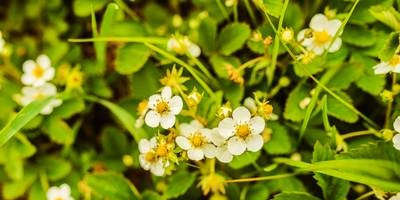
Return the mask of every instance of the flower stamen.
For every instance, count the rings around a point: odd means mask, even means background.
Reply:
[[[198,147],[202,146],[205,142],[205,140],[204,136],[200,133],[194,133],[189,139],[191,143],[194,147]]]
[[[246,138],[251,132],[250,128],[248,124],[242,124],[237,126],[236,127],[236,134],[237,136],[242,138]]]
[[[32,72],[35,78],[41,78],[43,76],[45,71],[44,70],[40,65],[36,65]]]
[[[324,44],[330,40],[331,38],[331,37],[325,30],[323,31],[314,31],[313,34],[315,42],[319,44]]]
[[[156,106],[156,111],[161,114],[167,112],[169,110],[169,106],[167,102],[163,101],[159,101]]]

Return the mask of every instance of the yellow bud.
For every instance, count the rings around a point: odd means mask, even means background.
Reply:
[[[68,88],[72,89],[81,87],[81,86],[83,82],[83,73],[77,68],[75,68],[69,72],[67,79],[67,84],[66,82],[67,88]]]
[[[294,38],[294,31],[290,28],[284,28],[282,32],[281,33],[281,38],[282,42],[288,43],[292,41]]]
[[[220,193],[225,194],[225,183],[226,185],[225,179],[224,177],[216,173],[212,173],[208,175],[202,176],[198,186],[200,186],[202,190],[204,195],[206,195],[210,192],[215,193]]]
[[[382,99],[382,101],[387,102],[392,102],[393,100],[393,94],[392,92],[388,90],[384,90],[380,95]]]
[[[231,116],[232,112],[232,109],[229,102],[225,103],[222,107],[220,107],[217,113],[217,117],[221,119],[223,119]]]
[[[285,87],[289,86],[290,82],[290,79],[288,77],[284,76],[279,79],[279,83],[278,83],[281,87]]]
[[[182,25],[183,21],[181,16],[177,14],[175,14],[172,18],[172,25],[175,27],[180,27]]]
[[[301,161],[302,159],[302,158],[301,154],[296,152],[297,153],[293,153],[290,157],[291,159],[297,161]]]
[[[125,166],[129,167],[133,165],[134,164],[134,160],[132,156],[127,154],[125,154],[122,158],[122,160]]]
[[[311,98],[309,97],[305,97],[301,102],[300,100],[299,106],[301,109],[305,109],[310,103],[311,102]]]
[[[187,102],[189,107],[193,107],[197,106],[200,102],[202,98],[202,96],[199,92],[198,93],[196,89],[192,89],[194,90],[187,96]]]
[[[381,133],[383,138],[385,141],[389,141],[392,140],[394,134],[393,130],[385,129],[383,129]]]

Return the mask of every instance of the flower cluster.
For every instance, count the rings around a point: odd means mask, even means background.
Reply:
[[[74,200],[74,199],[71,195],[71,191],[70,186],[66,184],[63,184],[58,187],[54,186],[49,188],[47,191],[47,200]]]
[[[223,114],[217,114],[221,120],[216,128],[206,128],[204,122],[196,118],[189,123],[184,123],[178,124],[176,117],[183,109],[183,104],[182,97],[178,95],[173,96],[171,87],[167,86],[162,89],[161,94],[151,95],[145,108],[141,108],[141,113],[145,115],[145,124],[153,128],[161,126],[164,129],[169,129],[170,132],[167,136],[160,134],[148,140],[143,138],[139,143],[139,148],[140,154],[139,158],[142,168],[146,170],[150,170],[154,175],[161,176],[165,174],[166,168],[170,167],[172,163],[176,163],[180,160],[188,160],[199,161],[208,158],[210,159],[215,158],[221,162],[228,163],[232,161],[233,157],[243,154],[246,150],[253,152],[259,151],[263,146],[264,143],[261,134],[264,130],[265,126],[265,119],[257,114],[261,112],[272,112],[272,107],[268,104],[261,104],[260,111],[257,107],[253,116],[248,108],[241,106],[233,110],[227,108],[227,104],[221,107]],[[189,99],[189,95],[184,98],[190,109],[192,105],[186,100]],[[267,111],[263,107],[268,107]]]
[[[26,86],[22,88],[22,96],[18,98],[19,103],[24,106],[25,106],[36,100],[48,97],[52,97],[57,95],[57,90],[56,86],[48,82],[52,80],[55,75],[55,71],[51,64],[49,57],[45,55],[40,55],[35,61],[31,60],[24,62],[23,67],[23,71],[24,73],[21,78],[21,82]],[[58,106],[62,104],[62,100],[55,98],[45,107],[41,110],[40,114],[46,115],[50,114],[53,110],[53,108]]]

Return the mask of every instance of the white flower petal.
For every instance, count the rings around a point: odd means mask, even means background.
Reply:
[[[51,62],[48,56],[46,55],[42,55],[38,56],[36,60],[39,65],[44,68],[48,68],[51,67]]]
[[[170,113],[166,113],[162,115],[160,120],[161,126],[162,128],[167,129],[168,129],[174,126],[175,122],[175,115],[169,112]]]
[[[297,36],[297,41],[299,41],[303,40],[305,36],[305,31],[306,33],[307,29],[304,29],[300,31]]]
[[[392,71],[392,67],[387,63],[386,62],[382,62],[378,64],[373,67],[375,75],[376,74],[385,74],[391,71]]]
[[[63,183],[65,184],[62,184],[59,188],[59,192],[65,195],[66,196],[70,196],[71,190],[69,186],[70,185]]]
[[[145,139],[141,139],[139,142],[138,148],[139,146],[139,152],[141,153],[145,153],[149,152],[151,148],[149,140]]]
[[[258,134],[262,133],[265,127],[265,121],[262,117],[256,116],[257,117],[253,117],[249,122],[250,127],[251,125],[252,133],[254,134]]]
[[[212,129],[211,136],[211,138],[210,138],[213,144],[218,145],[216,146],[220,146],[226,143],[226,142],[225,138],[221,136],[217,128],[213,128],[215,129]]]
[[[325,28],[327,31],[329,35],[333,37],[339,29],[341,25],[342,24],[340,20],[336,19],[332,19],[334,20],[329,20],[326,24]]]
[[[326,16],[322,14],[317,14],[313,16],[310,22],[310,28],[311,28],[315,31],[324,31],[325,28],[328,22],[328,20]]]
[[[234,120],[240,123],[241,122],[246,122],[250,120],[251,115],[249,111],[246,107],[241,106],[237,108],[233,111],[232,116]]]
[[[50,105],[48,105],[44,107],[40,112],[40,114],[45,115],[47,115],[51,114],[52,110],[53,112],[53,107]]]
[[[332,44],[330,48],[329,47],[328,52],[335,52],[339,50],[342,44],[342,40],[341,38],[337,38]]]
[[[219,123],[218,127],[218,131],[221,136],[225,138],[228,138],[234,135],[234,133],[235,127],[234,129],[235,124],[233,119],[231,118],[225,118]]]
[[[168,104],[171,112],[176,115],[180,113],[183,107],[183,102],[181,97],[179,96],[174,96],[173,98],[169,100]]]
[[[202,150],[205,156],[205,157],[210,158],[214,158],[216,156],[217,150],[215,146],[211,144],[206,144],[202,146]]]
[[[250,134],[246,139],[246,145],[248,150],[254,152],[256,152],[260,150],[263,146],[263,137],[261,135],[255,134]]]
[[[400,116],[398,116],[395,120],[393,124],[393,126],[396,132],[400,133]]]
[[[322,55],[325,50],[324,46],[313,46],[311,50],[317,55]]]
[[[177,42],[176,38],[170,38],[167,43],[167,49],[170,51],[174,49],[175,47],[179,45],[178,40]]]
[[[228,163],[232,161],[233,157],[233,155],[228,151],[226,147],[219,147],[217,150],[217,154],[216,156],[219,161],[224,163]]]
[[[35,81],[35,77],[30,74],[25,74],[27,73],[23,74],[21,78],[21,82],[25,85],[30,85]]]
[[[204,127],[203,124],[202,124],[197,120],[192,120],[190,123],[190,124],[194,129],[198,130]]]
[[[40,88],[42,91],[42,92],[48,96],[53,96],[57,94],[57,90],[56,86],[50,83],[45,83],[45,84],[40,87]]]
[[[145,156],[146,155],[143,154],[139,155],[139,162],[142,168],[146,170],[149,170],[150,168],[150,166],[151,164],[145,160]]]
[[[188,47],[188,51],[193,57],[197,57],[200,56],[201,52],[201,51],[200,47],[195,44],[191,43]]]
[[[236,137],[233,137],[228,140],[228,144],[227,147],[229,152],[234,155],[241,155],[246,149],[246,144],[244,140],[235,136]]]
[[[157,145],[157,139],[154,135],[150,140],[149,143],[150,141],[150,148],[152,149],[156,147]]]
[[[53,79],[55,75],[55,71],[54,68],[48,68],[47,70],[46,68],[45,74],[44,72],[43,78],[48,81]]]
[[[150,127],[154,128],[158,126],[160,122],[161,117],[160,114],[152,110],[151,110],[146,114],[145,119],[145,123]]]
[[[161,95],[157,94],[150,96],[149,99],[148,105],[150,109],[155,109],[158,102],[162,100],[162,99]]]
[[[392,139],[392,143],[393,141],[394,145],[398,145],[396,146],[400,145],[400,133],[396,134]]]
[[[187,137],[188,137],[193,133],[197,131],[197,129],[191,125],[186,123],[181,123],[183,124],[180,124],[179,128],[181,135],[183,135]]]
[[[180,147],[184,150],[189,150],[192,146],[189,140],[185,137],[181,136],[177,136],[175,140],[179,147]]]
[[[172,91],[170,87],[169,86],[165,86],[167,87],[164,87],[161,93],[162,98],[167,101],[170,100],[170,99],[172,95]]]
[[[400,64],[398,64],[394,67],[393,67],[392,71],[396,73],[400,73]]]
[[[198,131],[203,135],[201,136],[204,136],[207,141],[207,142],[211,141],[211,130],[207,128],[202,128]]]
[[[32,60],[28,60],[24,62],[23,65],[23,72],[29,74],[33,71],[37,64]]]
[[[158,161],[158,162],[151,165],[150,168],[151,173],[152,173],[157,176],[163,176],[165,171],[163,164],[161,160]]]
[[[204,154],[203,151],[199,148],[191,148],[193,149],[189,149],[187,152],[189,159],[196,161],[202,160],[204,158]]]

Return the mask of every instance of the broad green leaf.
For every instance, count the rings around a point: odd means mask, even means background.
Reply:
[[[167,198],[176,198],[184,194],[191,186],[194,182],[196,177],[196,174],[182,171],[176,173],[170,177],[169,182],[165,191],[164,196]]]
[[[96,102],[102,105],[111,111],[115,116],[122,124],[131,134],[134,138],[136,142],[139,142],[141,138],[146,138],[147,134],[141,129],[135,127],[135,120],[131,114],[119,106],[113,103],[106,100],[100,99],[96,97],[92,96],[87,96],[86,99],[91,101]]]
[[[248,25],[243,23],[239,23],[235,22],[224,27],[218,37],[217,42],[218,47],[220,52],[225,55],[229,55],[240,49],[245,43],[246,41],[250,36],[250,31],[251,31]]]
[[[74,0],[73,5],[73,10],[76,16],[85,17],[90,15],[91,11],[91,6],[96,11],[101,9],[105,4],[108,1],[104,0]]]
[[[62,144],[69,145],[73,143],[74,139],[74,133],[72,129],[65,121],[60,118],[51,116],[45,120],[43,128],[45,132],[50,138],[53,141],[57,143]]]
[[[372,31],[371,30],[361,26],[352,26],[350,25],[345,28],[342,36],[340,37],[344,40],[343,41],[349,44],[354,45],[360,47],[366,47],[374,45],[377,40],[376,34]]]
[[[244,87],[238,84],[232,83],[222,86],[225,93],[226,98],[230,100],[229,101],[233,107],[237,107],[240,105],[240,101],[243,99],[244,95]]]
[[[233,168],[234,169],[238,169],[242,168],[251,164],[257,160],[261,154],[261,152],[260,151],[256,152],[250,152],[248,151],[238,156],[235,156],[231,162],[230,161],[229,166]]]
[[[101,143],[105,154],[110,155],[120,156],[124,154],[127,150],[128,146],[127,139],[126,135],[124,134],[119,130],[113,127],[108,127],[106,128],[105,128],[101,136]]]
[[[7,176],[13,180],[17,180],[15,181],[21,180],[24,176],[24,160],[20,158],[14,158],[16,159],[10,158],[6,164],[5,162],[4,169],[7,174]]]
[[[163,198],[156,192],[152,190],[147,190],[142,193],[143,200],[158,200]]]
[[[108,98],[112,97],[113,93],[112,89],[110,87],[107,82],[103,78],[99,77],[93,77],[95,78],[91,79],[91,88],[88,89],[88,90],[93,92],[93,94],[94,94],[101,97]]]
[[[0,134],[0,147],[2,146],[12,137],[31,120],[40,113],[41,110],[45,107],[52,101],[53,97],[48,98],[37,101],[35,101],[25,107],[11,120],[1,129]]]
[[[317,57],[313,59],[311,63],[303,64],[299,62],[296,62],[294,65],[294,70],[297,76],[301,77],[305,77],[309,75],[307,74],[311,74],[313,75],[324,70],[323,60],[322,57]]]
[[[61,158],[46,156],[48,157],[44,157],[40,158],[38,162],[41,169],[45,171],[48,178],[52,181],[56,181],[62,179],[68,175],[71,171],[72,170],[72,166],[70,162]]]
[[[296,87],[289,95],[286,101],[285,109],[283,114],[285,118],[296,122],[300,122],[304,117],[306,113],[306,109],[304,107],[304,109],[300,107],[300,103],[307,97],[309,97],[309,95],[310,89],[303,83],[299,83]]]
[[[118,174],[111,172],[103,172],[105,173],[90,174],[85,177],[85,180],[87,184],[91,189],[93,193],[102,199],[109,199],[128,200],[132,200],[137,199],[131,188],[129,181],[122,176]]]
[[[126,44],[126,45],[118,49],[117,54],[116,63],[116,71],[122,74],[131,74],[136,72],[140,70],[144,65],[147,61],[151,54],[151,52],[149,48],[143,44]]]
[[[363,67],[363,74],[356,82],[356,84],[360,89],[373,95],[378,95],[384,88],[386,81],[384,76],[380,75],[375,75],[373,70],[372,67],[377,64],[375,60],[371,58],[367,57],[363,55],[353,53],[351,60],[352,62]]]
[[[278,18],[280,15],[282,11],[283,5],[283,0],[262,0],[265,6],[267,13],[273,16]]]
[[[34,182],[28,194],[28,200],[32,200],[45,199],[46,197],[46,193],[42,187],[41,183],[38,180]]]
[[[59,117],[65,119],[67,119],[78,113],[82,112],[85,108],[85,104],[83,100],[80,98],[70,98],[72,99],[63,100],[62,105],[58,107],[56,107],[52,113],[51,112],[52,117]]]
[[[348,108],[335,98],[328,94],[327,101],[328,114],[340,120],[350,123],[354,123],[359,119],[358,115]],[[346,93],[342,92],[336,92],[337,95],[347,102],[351,103],[352,101],[350,97]]]
[[[140,100],[146,99],[150,96],[161,87],[161,85],[159,81],[162,76],[161,72],[157,69],[155,65],[149,62],[145,64],[145,65],[141,70],[136,73],[132,75],[131,80],[132,93],[132,97],[136,99],[142,101]],[[143,83],[146,83],[146,87],[143,87]]]
[[[363,68],[360,64],[356,63],[351,63],[344,65],[331,79],[326,86],[329,88],[336,89],[336,90],[349,88],[351,84],[352,83],[359,79],[363,74]]]
[[[280,154],[286,154],[291,152],[292,150],[292,145],[290,136],[286,127],[279,124],[280,123],[273,122],[269,122],[267,125],[268,128],[272,129],[272,133],[271,138],[264,146],[265,151],[269,154],[273,155]]]
[[[301,192],[284,192],[286,193],[282,193],[275,195],[273,199],[271,200],[320,200],[320,199],[311,195],[307,193]]]
[[[29,187],[34,181],[36,179],[36,175],[34,171],[32,170],[27,170],[23,178],[17,181],[8,181],[2,184],[2,193],[3,199],[16,199],[19,197],[23,196]]]
[[[134,37],[145,36],[147,33],[145,26],[141,23],[136,21],[131,20],[128,20],[124,21],[119,21],[113,22],[112,27],[113,28],[109,28],[107,34],[108,36],[119,37]]]
[[[400,41],[400,32],[392,32],[386,40],[383,48],[380,53],[379,58],[383,61],[389,61],[393,56],[396,52],[400,44],[399,39]]]
[[[212,18],[208,17],[208,18],[203,19],[200,24],[198,30],[199,30],[198,34],[199,34],[198,42],[201,47],[203,51],[209,53],[215,50],[215,45],[217,33],[217,25],[216,21]]]
[[[313,176],[317,181],[318,185],[321,187],[324,197],[324,199],[329,200],[345,200],[350,188],[350,185],[348,181],[343,180],[333,177],[317,173]],[[311,161],[316,162],[328,160],[334,160],[335,153],[334,152],[330,147],[328,144],[322,145],[322,144],[318,142],[314,145],[313,160]]]
[[[269,198],[270,192],[268,188],[265,184],[259,183],[260,184],[256,184],[250,187],[247,192],[246,197],[247,200],[264,200]]]
[[[375,6],[372,6],[369,10],[372,15],[373,16],[378,20],[388,26],[395,30],[400,30],[400,13],[397,11],[392,7],[391,7],[379,5]]]
[[[155,3],[151,2],[149,3],[147,3],[145,7],[143,9],[143,13],[145,21],[149,24],[154,28],[157,28],[161,26],[165,26],[167,22],[167,20],[172,18],[166,9],[166,8],[163,7]]]
[[[210,59],[212,66],[218,77],[227,79],[229,78],[228,74],[228,70],[230,67],[234,69],[238,68],[240,65],[240,61],[238,58],[231,56],[224,56],[212,55]]]

